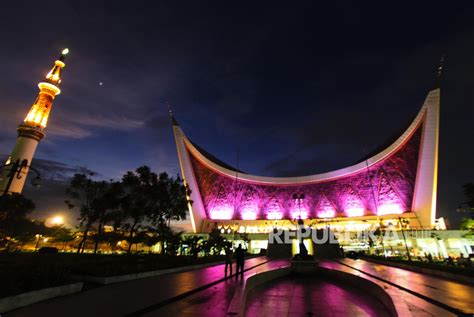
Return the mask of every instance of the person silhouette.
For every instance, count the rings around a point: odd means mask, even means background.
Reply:
[[[230,270],[230,275],[228,276],[232,276],[232,267],[233,255],[232,244],[230,243],[226,246],[225,251],[225,276],[227,276],[228,267]]]
[[[243,274],[245,258],[245,251],[242,247],[242,244],[239,244],[239,245],[235,252],[236,256],[236,278],[238,278],[240,272],[241,278],[243,278]]]

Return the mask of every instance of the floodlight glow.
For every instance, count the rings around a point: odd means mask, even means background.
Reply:
[[[219,206],[215,207],[210,210],[210,218],[216,220],[228,220],[232,219],[233,213],[233,208],[227,205],[222,205],[224,206]]]
[[[360,207],[353,207],[345,210],[346,215],[349,217],[359,217],[364,215],[364,208]]]
[[[241,213],[241,218],[244,220],[255,220],[257,217],[257,208],[254,206],[247,206],[245,207],[244,207]]]
[[[308,217],[308,210],[307,212],[306,208],[302,207],[301,209],[295,209],[291,211],[291,215],[292,219],[307,219]]]
[[[277,210],[267,211],[266,219],[271,220],[279,220],[283,218],[283,213],[280,211]]]
[[[56,216],[52,218],[52,221],[51,219],[52,224],[56,225],[60,225],[64,223],[64,218],[61,216]]]
[[[402,214],[403,212],[401,205],[397,204],[386,204],[379,206],[377,209],[377,215],[382,216],[380,215],[397,214]]]
[[[328,209],[324,210],[320,210],[317,214],[318,218],[333,218],[335,215],[335,210],[333,209]]]

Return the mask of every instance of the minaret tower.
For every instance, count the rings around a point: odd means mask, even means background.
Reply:
[[[8,193],[21,193],[36,149],[39,142],[45,135],[45,130],[54,98],[60,94],[61,72],[65,65],[65,57],[69,51],[67,48],[63,50],[61,55],[44,79],[38,85],[40,92],[23,122],[17,127],[18,135],[17,140],[12,152],[7,160],[6,165],[2,170],[2,177],[0,181],[0,194],[4,193],[6,188],[8,188]],[[10,172],[13,167],[17,168],[15,177],[9,177]],[[21,165],[19,166],[13,163],[17,162]]]

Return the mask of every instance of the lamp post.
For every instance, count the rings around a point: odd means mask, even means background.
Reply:
[[[398,218],[400,225],[403,238],[407,254],[409,261],[412,262],[412,261],[409,249],[408,248],[406,239],[404,231],[404,224],[401,217],[398,217]]]
[[[36,234],[35,237],[37,238],[35,246],[35,251],[39,250],[38,249],[40,240],[42,236],[41,234]]]
[[[305,200],[305,195],[303,194],[294,193],[292,197],[296,202],[298,205],[299,220],[300,218],[301,220],[301,202],[304,198]]]
[[[36,174],[36,177],[32,180],[33,186],[39,186],[41,181],[40,174],[36,169],[31,166],[28,166],[28,160],[24,159],[21,162],[19,158],[14,162],[9,162],[0,167],[0,173],[5,167],[12,166],[8,174],[7,173],[8,180],[5,187],[3,190],[2,198],[8,195],[11,185],[14,179],[20,179],[24,176],[21,174],[23,169],[26,168],[33,170]]]
[[[301,216],[301,200],[305,199],[305,195],[301,194],[295,193],[292,197],[296,202],[298,205],[298,212],[299,214],[297,222],[298,223],[297,236],[299,236],[298,243],[299,241],[300,253],[299,251],[300,256],[304,257],[308,255],[308,252],[305,245],[304,244],[303,236],[304,222]]]

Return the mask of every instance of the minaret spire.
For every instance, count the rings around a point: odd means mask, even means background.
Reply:
[[[61,53],[60,57],[55,61],[53,66],[42,81],[38,85],[40,91],[24,120],[17,128],[18,134],[17,140],[14,148],[7,161],[6,167],[2,169],[2,178],[0,181],[0,193],[7,191],[10,193],[21,193],[27,174],[37,146],[39,142],[45,135],[45,131],[52,106],[53,101],[56,96],[60,94],[61,74],[62,70],[65,66],[65,58],[69,51],[66,47]],[[22,167],[21,171],[11,171],[15,173],[17,172],[20,177],[16,177],[9,183],[7,182],[12,167],[17,165],[7,163],[18,161],[22,163]]]
[[[38,85],[40,91],[37,98],[26,117],[23,124],[18,128],[26,127],[32,127],[44,129],[46,127],[53,100],[54,100],[55,96],[60,94],[61,71],[65,66],[64,60],[66,55],[70,52],[67,48],[62,51],[61,56],[56,60],[53,67],[45,77]],[[45,136],[43,131],[43,135],[41,138]]]

